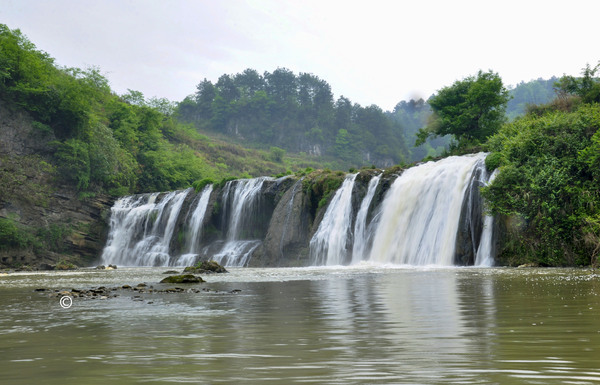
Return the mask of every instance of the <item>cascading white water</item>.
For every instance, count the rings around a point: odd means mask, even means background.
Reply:
[[[347,175],[342,185],[336,192],[330,203],[317,231],[313,236],[310,242],[310,255],[313,265],[343,265],[346,261],[348,244],[351,238],[352,208],[352,192],[357,174],[359,173]]]
[[[370,180],[366,194],[361,203],[361,205],[357,214],[354,229],[354,234],[353,239],[354,239],[352,255],[352,263],[357,263],[364,259],[369,237],[367,231],[367,214],[377,187],[381,178],[381,175],[377,175]]]
[[[174,265],[179,266],[190,266],[194,264],[200,251],[199,248],[199,241],[201,238],[201,232],[210,196],[213,190],[213,184],[206,185],[195,201],[196,203],[195,209],[188,214],[188,238],[185,245],[184,252],[177,260]]]
[[[170,243],[183,202],[191,189],[167,193],[159,202],[155,203],[159,194],[147,194],[122,198],[115,203],[111,209],[110,230],[109,236],[101,258],[104,264],[113,264],[129,266],[167,266],[170,258],[169,251]]]
[[[489,267],[493,266],[494,260],[493,235],[494,221],[494,217],[486,214],[484,221],[483,229],[480,242],[477,251],[474,266]],[[498,172],[498,168],[492,172],[492,173],[488,179],[486,185],[491,183],[495,178]]]
[[[450,157],[436,162],[430,162],[408,169],[395,180],[385,197],[381,209],[381,218],[376,228],[369,260],[382,263],[421,265],[453,265],[456,238],[465,191],[469,183],[473,169],[477,163],[485,159],[486,154],[480,154]]]
[[[256,215],[258,203],[262,186],[265,181],[274,179],[268,177],[260,177],[251,179],[231,181],[226,184],[223,198],[225,215],[228,226],[225,243],[221,250],[213,256],[214,260],[227,266],[239,267],[246,266],[253,252],[260,244],[260,240],[252,239],[240,239],[242,235],[244,223]]]

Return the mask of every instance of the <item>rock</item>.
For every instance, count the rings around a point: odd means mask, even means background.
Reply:
[[[77,265],[76,267],[73,263],[64,261],[59,261],[55,267],[56,270],[66,271],[69,270],[77,270]]]
[[[133,288],[129,285],[124,285],[123,284],[122,289],[130,289]]]
[[[191,274],[184,274],[180,275],[177,275],[169,276],[160,281],[160,283],[172,283],[176,284],[187,283],[185,284],[197,283],[206,282],[200,277],[198,277]]]
[[[55,270],[55,266],[47,263],[41,263],[39,266],[39,270],[46,271],[50,271]]]
[[[527,268],[538,267],[538,264],[534,263],[527,263],[525,264],[519,265],[518,268]]]
[[[195,266],[187,267],[184,269],[184,273],[209,274],[214,273],[229,273],[224,267],[220,265],[215,261],[211,260],[212,261],[204,261],[200,262]]]
[[[106,266],[102,265],[97,266],[95,269],[98,270],[105,270],[106,268]]]
[[[109,264],[107,268],[105,269],[110,270],[111,270],[115,269],[116,271],[117,267],[116,265]]]
[[[165,274],[171,274],[171,275],[175,274],[179,274],[179,272],[174,270],[169,270],[162,273]]]

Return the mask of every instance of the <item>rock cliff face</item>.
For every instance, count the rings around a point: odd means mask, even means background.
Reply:
[[[308,209],[309,201],[302,187],[302,180],[289,179],[294,182],[291,188],[287,189],[276,206],[271,217],[266,235],[262,244],[255,253],[251,263],[255,265],[272,266],[284,266],[297,265],[302,266],[308,257],[308,244],[312,220]],[[289,259],[290,255],[295,256]]]
[[[9,267],[38,266],[42,264],[55,264],[60,260],[78,265],[91,265],[99,255],[105,242],[106,218],[114,200],[104,196],[98,196],[84,200],[78,199],[77,192],[70,187],[59,183],[56,170],[51,164],[49,156],[52,152],[51,142],[55,139],[52,134],[36,127],[28,115],[20,111],[7,108],[5,104],[0,104],[0,198],[0,217],[4,226],[10,225],[17,229],[11,236],[21,243],[17,246],[9,244],[0,245],[0,266]],[[4,239],[5,243],[9,243],[10,239]]]

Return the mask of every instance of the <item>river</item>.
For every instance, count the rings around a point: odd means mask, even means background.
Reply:
[[[156,289],[174,286],[158,284],[167,268],[121,268],[112,271],[80,270],[72,272],[18,273],[0,276],[0,382],[4,384],[146,384],[161,383],[292,384],[600,384],[600,277],[587,270],[571,269],[447,268],[410,268],[361,264],[349,267],[291,268],[268,269],[232,268],[228,274],[202,276],[208,282],[190,287],[204,289],[198,292],[139,294],[131,290],[114,290],[118,297],[101,300],[74,298],[71,308],[61,308],[58,298],[34,290],[39,288],[58,289],[134,286],[142,282]]]

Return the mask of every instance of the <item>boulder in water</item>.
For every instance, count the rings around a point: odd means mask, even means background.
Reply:
[[[190,283],[188,284],[195,283],[199,283],[206,282],[200,277],[198,277],[191,274],[183,274],[181,275],[177,275],[169,276],[160,281],[160,283],[170,283],[179,284]]]
[[[187,267],[184,269],[184,273],[206,274],[217,273],[229,273],[226,269],[215,261],[211,260],[212,261],[204,261],[200,262],[194,266]]]

